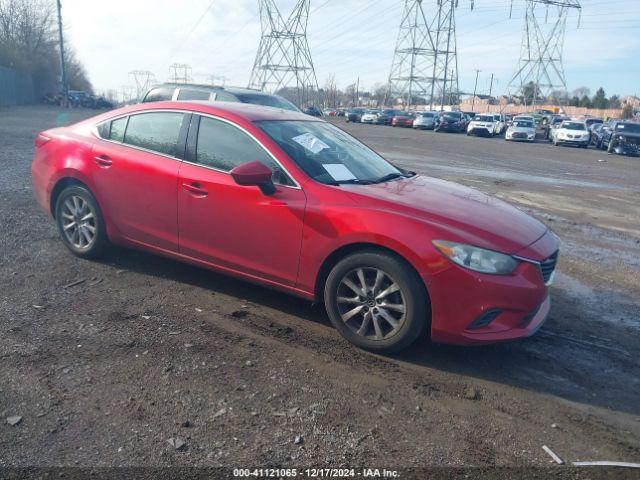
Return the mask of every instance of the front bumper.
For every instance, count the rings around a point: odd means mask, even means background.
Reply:
[[[619,155],[636,156],[640,156],[640,146],[634,144],[626,143],[618,143],[614,149],[615,153]]]
[[[531,135],[527,134],[509,134],[508,133],[504,136],[507,140],[518,141],[523,141],[534,142],[535,140],[535,134]]]
[[[579,146],[588,145],[589,141],[589,139],[579,139],[559,138],[559,137],[555,139],[557,144],[570,145],[577,145]]]
[[[464,126],[462,126],[458,124],[450,124],[442,123],[437,127],[438,131],[450,132],[454,132],[459,133],[464,131]]]
[[[493,343],[531,336],[539,329],[549,314],[551,301],[539,265],[534,262],[522,261],[511,275],[491,275],[474,272],[455,265],[432,276],[423,278],[431,299],[431,337],[434,342],[462,345],[477,345]],[[540,261],[552,255],[558,248],[558,242],[549,231],[539,240],[522,251],[520,255]],[[484,318],[492,318],[487,324],[482,323]]]
[[[483,127],[473,127],[469,129],[466,132],[472,135],[485,136],[493,136],[493,130]]]

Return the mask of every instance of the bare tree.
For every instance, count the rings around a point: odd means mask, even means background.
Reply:
[[[53,2],[45,0],[0,0],[0,64],[21,72],[31,75],[37,92],[41,94],[50,91],[59,89],[58,79],[60,72],[57,31],[55,12]],[[92,89],[84,68],[70,49],[65,49],[66,60],[65,65],[69,73],[68,82],[70,88],[91,91]]]

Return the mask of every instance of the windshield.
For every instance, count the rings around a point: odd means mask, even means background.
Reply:
[[[634,133],[639,134],[640,132],[640,124],[628,123],[621,123],[616,126],[616,131],[623,131],[629,133]]]
[[[378,181],[386,177],[393,178],[406,175],[406,173],[395,167],[356,139],[329,123],[308,121],[261,121],[257,123],[264,132],[282,148],[293,161],[313,179],[323,184],[357,183],[370,183]]]
[[[432,118],[436,115],[434,113],[428,112],[426,113],[419,113],[421,114],[418,114],[424,118]]]
[[[473,121],[482,122],[493,122],[494,120],[493,116],[487,115],[481,115],[479,116],[475,116],[473,119]]]
[[[284,98],[273,95],[255,94],[235,94],[241,102],[277,108],[298,112],[301,112],[296,106]]]
[[[561,128],[569,130],[586,130],[586,126],[584,123],[578,122],[564,122]]]
[[[444,114],[444,118],[458,120],[462,117],[462,115],[461,113],[453,112],[448,112]]]
[[[514,127],[525,128],[534,128],[534,124],[533,121],[527,120],[516,120],[512,123]]]

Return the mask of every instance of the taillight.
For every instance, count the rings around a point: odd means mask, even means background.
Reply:
[[[36,148],[42,147],[45,144],[51,140],[51,138],[46,136],[43,134],[39,134],[35,139],[34,143]]]

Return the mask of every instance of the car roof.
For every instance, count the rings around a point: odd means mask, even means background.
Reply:
[[[236,102],[180,101],[163,101],[161,102],[139,103],[108,112],[92,119],[92,123],[98,123],[114,117],[139,112],[157,110],[185,110],[197,113],[208,114],[238,121],[244,120],[250,122],[266,120],[286,120],[323,121],[300,112],[289,110],[246,103]]]

